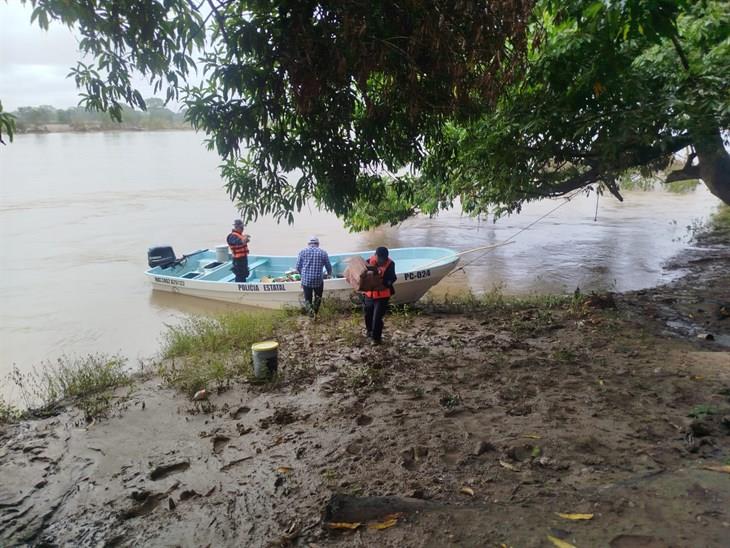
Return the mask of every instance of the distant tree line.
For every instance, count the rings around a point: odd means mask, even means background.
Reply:
[[[166,107],[161,99],[155,98],[146,99],[146,111],[137,110],[127,107],[123,108],[122,122],[118,122],[110,118],[107,113],[87,110],[83,107],[73,107],[61,110],[47,104],[36,107],[21,107],[11,113],[15,118],[16,129],[20,133],[64,131],[135,130],[190,129],[190,124],[185,119],[185,112],[174,112]]]

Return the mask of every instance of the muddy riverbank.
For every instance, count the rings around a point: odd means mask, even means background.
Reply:
[[[725,546],[730,532],[730,287],[730,234],[716,233],[674,262],[685,276],[665,287],[625,294],[552,299],[463,301],[394,314],[387,318],[387,345],[371,348],[362,335],[357,317],[345,314],[317,322],[296,321],[297,329],[281,336],[280,381],[269,386],[236,381],[205,403],[194,403],[151,373],[134,385],[117,390],[109,416],[87,423],[83,412],[71,405],[55,416],[0,427],[0,544],[131,546],[271,546],[552,546],[550,537],[577,546]],[[355,528],[331,528],[325,524],[334,520]],[[578,521],[557,514],[584,514]]]

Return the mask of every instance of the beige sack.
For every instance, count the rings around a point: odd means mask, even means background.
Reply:
[[[367,265],[365,260],[358,255],[349,258],[347,261],[348,266],[344,272],[344,276],[350,286],[355,290],[359,290],[361,277],[367,270]]]
[[[357,291],[375,291],[384,289],[383,280],[374,267],[369,267],[365,260],[358,256],[352,256],[348,261],[348,266],[344,273],[346,279],[353,289]]]

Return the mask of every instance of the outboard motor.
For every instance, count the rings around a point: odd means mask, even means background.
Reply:
[[[148,249],[148,264],[151,268],[158,267],[158,266],[164,268],[173,264],[176,260],[175,254],[173,248],[170,246],[156,246]]]

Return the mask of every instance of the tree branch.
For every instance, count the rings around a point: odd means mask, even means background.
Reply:
[[[601,169],[598,154],[594,155],[591,151],[581,152],[571,151],[555,146],[549,152],[558,160],[569,162],[575,158],[574,165],[586,165],[590,168],[585,172],[553,185],[544,184],[540,187],[540,180],[534,180],[537,192],[523,192],[535,197],[557,197],[598,182],[603,182],[609,192],[619,200],[623,202],[623,197],[612,173],[648,164],[666,155],[675,153],[692,145],[692,138],[687,134],[673,136],[653,146],[626,146],[622,157],[623,161],[608,170]],[[684,169],[674,172],[666,182],[695,178],[699,178],[699,166],[691,166],[697,154],[693,152],[689,155]],[[546,148],[523,146],[522,149],[537,152],[541,152]]]
[[[677,135],[668,140],[663,142],[663,146],[642,146],[628,145],[624,147],[622,153],[625,158],[634,158],[627,166],[620,166],[629,168],[634,166],[648,163],[661,157],[667,154],[673,154],[691,145],[693,141],[689,135]],[[590,150],[584,152],[566,149],[556,145],[552,145],[548,152],[558,160],[576,163],[574,160],[581,161],[590,165],[600,159],[600,155]],[[520,149],[535,153],[542,153],[546,147],[530,146],[521,146]]]
[[[585,172],[557,185],[545,187],[543,192],[541,188],[538,195],[546,197],[554,197],[563,195],[596,182],[600,178],[600,174],[597,169],[593,168]]]
[[[670,172],[665,178],[664,183],[670,183],[680,181],[691,180],[700,178],[700,165],[685,165],[685,167],[681,169]]]
[[[618,185],[617,185],[614,177],[611,177],[610,180],[606,178],[604,181],[606,186],[611,193],[615,197],[616,197],[619,202],[623,202],[623,198],[620,193]]]
[[[676,35],[672,33],[671,39],[675,49],[679,57],[683,67],[685,71],[689,71],[689,64],[688,59],[682,48]]]
[[[207,0],[208,4],[215,16],[220,31],[227,45],[232,44],[231,40],[230,40],[225,27],[225,18],[219,13],[218,9],[222,5],[216,6],[212,0]]]

